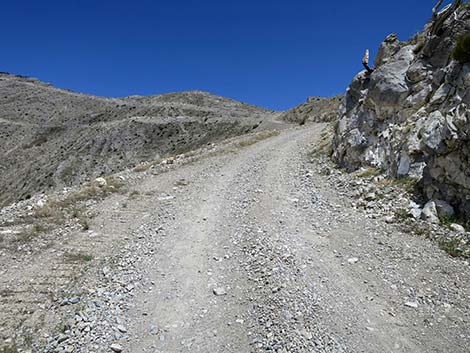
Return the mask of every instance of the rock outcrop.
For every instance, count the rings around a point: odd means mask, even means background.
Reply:
[[[338,119],[338,112],[340,104],[344,97],[343,95],[339,95],[332,97],[309,97],[306,102],[299,105],[289,110],[282,113],[278,119],[288,122],[303,124],[310,122],[330,122]]]
[[[427,199],[447,200],[465,219],[470,217],[470,64],[452,60],[452,52],[458,37],[470,31],[470,5],[464,2],[448,16],[439,17],[446,20],[437,27],[435,18],[428,23],[422,33],[405,42],[400,42],[395,34],[388,36],[380,47],[375,61],[376,69],[370,74],[363,70],[356,76],[349,87],[340,111],[341,116],[336,128],[334,142],[334,159],[342,166],[352,171],[366,165],[386,170],[392,177],[411,177],[419,179]],[[437,16],[442,16],[448,10],[444,9]]]
[[[82,94],[60,89],[35,79],[0,73],[0,205],[25,198],[37,192],[44,192],[55,188],[74,185],[104,175],[111,174],[144,161],[181,153],[221,139],[265,128],[271,124],[273,112],[200,91],[193,91],[145,97],[107,98]]]

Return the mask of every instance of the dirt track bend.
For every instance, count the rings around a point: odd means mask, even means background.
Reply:
[[[129,249],[145,253],[134,266],[142,270],[144,282],[149,284],[148,289],[139,291],[125,316],[131,337],[124,345],[129,352],[237,352],[263,351],[286,352],[464,352],[468,338],[468,310],[468,282],[456,275],[460,260],[451,259],[427,241],[402,234],[380,221],[366,219],[361,213],[348,208],[349,200],[332,190],[326,176],[318,175],[308,156],[324,126],[316,124],[313,128],[283,131],[280,135],[231,153],[206,159],[145,180],[140,186],[140,191],[154,196],[139,201],[138,210],[146,209],[147,213],[134,235],[147,240]],[[438,297],[445,288],[447,303],[427,304],[426,295]],[[418,309],[405,306],[406,300],[421,302]],[[126,208],[132,211],[131,201]]]
[[[106,278],[90,279],[88,285],[97,287],[93,292],[98,297],[83,312],[95,322],[93,330],[82,335],[75,347],[75,352],[109,352],[110,343],[119,343],[125,352],[239,352],[467,352],[469,340],[469,271],[462,270],[469,264],[461,259],[451,258],[429,241],[398,232],[396,227],[378,219],[368,219],[363,212],[350,208],[351,199],[335,189],[336,177],[320,175],[321,166],[309,155],[325,127],[319,124],[304,128],[283,130],[279,135],[242,148],[196,161],[157,175],[149,174],[136,185],[136,196],[126,199],[112,198],[103,203],[101,214],[92,221],[94,252],[112,253],[120,259],[117,265],[103,271]],[[125,285],[125,295],[114,295],[112,291]],[[117,323],[126,328],[124,333],[115,330]],[[100,267],[90,273],[102,276]],[[407,306],[407,302],[417,303],[417,307]]]

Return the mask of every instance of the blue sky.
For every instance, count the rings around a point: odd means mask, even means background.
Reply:
[[[370,48],[373,57],[381,41],[391,32],[397,33],[400,39],[406,39],[422,29],[436,0],[407,0],[373,1],[254,0],[222,1],[209,0],[189,1],[167,0],[100,1],[96,0],[26,1],[2,2],[0,71],[36,77],[57,86],[81,92],[114,97],[136,94],[146,95],[196,89],[202,90],[277,110],[287,109],[302,102],[310,95],[329,96],[344,92],[354,75],[361,69],[361,60],[365,48]]]

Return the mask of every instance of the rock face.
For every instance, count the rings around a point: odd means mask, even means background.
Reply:
[[[282,113],[279,117],[283,121],[303,124],[307,122],[329,122],[337,120],[338,116],[338,112],[340,104],[344,97],[343,95],[339,95],[327,98],[323,97],[309,97],[306,102],[289,110]]]
[[[35,79],[0,73],[0,192],[0,205],[57,187],[68,186],[131,167],[141,162],[184,152],[218,140],[263,128],[270,124],[273,112],[200,91],[193,91],[145,97],[136,96],[112,99],[87,95],[60,89]]]
[[[464,2],[452,15],[447,18],[439,30],[433,27],[433,22],[428,23],[423,32],[406,42],[400,42],[395,35],[388,36],[380,47],[375,62],[376,67],[373,73],[361,72],[352,80],[341,108],[341,116],[336,128],[334,142],[334,158],[342,166],[352,170],[368,165],[387,170],[392,177],[411,177],[420,178],[427,199],[447,200],[463,217],[470,218],[470,63],[462,64],[452,59],[451,53],[459,36],[470,31],[470,5]]]

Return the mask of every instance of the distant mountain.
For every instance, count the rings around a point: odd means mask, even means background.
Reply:
[[[26,198],[34,193],[79,183],[91,178],[116,172],[144,161],[184,152],[214,141],[260,129],[272,119],[273,112],[201,91],[192,91],[144,97],[134,96],[123,98],[107,98],[77,93],[61,89],[32,78],[0,73],[0,204]]]
[[[337,120],[339,112],[339,107],[345,95],[338,95],[336,96],[327,98],[323,97],[309,97],[306,102],[289,110],[282,113],[278,119],[288,122],[303,124],[307,122],[327,122]]]

